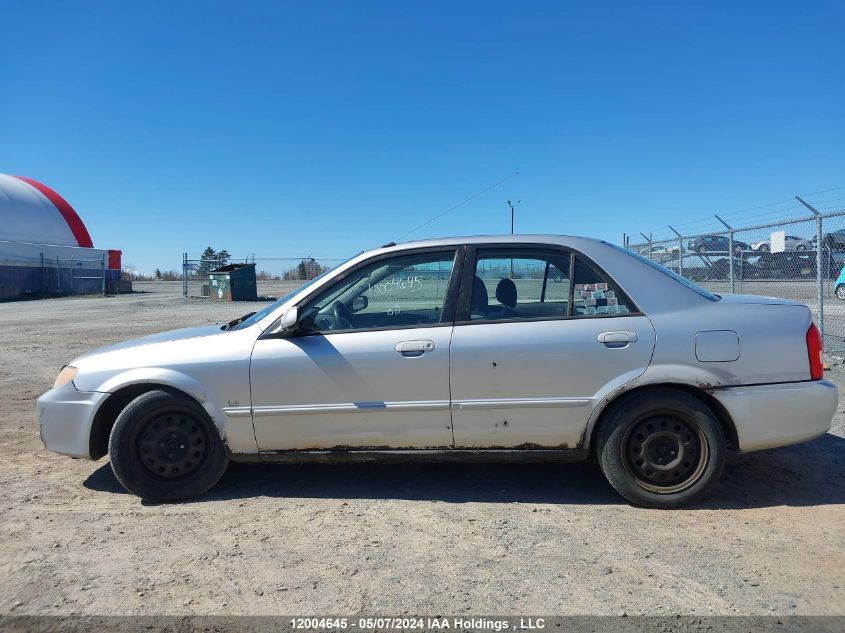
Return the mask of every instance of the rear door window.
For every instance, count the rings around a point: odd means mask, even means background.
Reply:
[[[580,257],[576,255],[574,266],[573,295],[573,312],[572,316],[579,317],[603,316],[617,314],[628,314],[632,311],[630,302],[611,279],[598,271],[589,263]]]
[[[569,312],[569,282],[570,254],[563,252],[542,252],[514,249],[478,250],[473,281],[473,289],[469,320],[494,320],[551,317],[566,317]]]

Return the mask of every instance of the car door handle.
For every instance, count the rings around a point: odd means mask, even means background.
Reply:
[[[597,340],[606,346],[612,348],[623,348],[638,340],[638,336],[636,332],[628,331],[612,331],[610,332],[603,332],[598,335]]]
[[[433,351],[435,347],[433,340],[412,340],[410,341],[403,341],[396,344],[394,349],[405,357],[418,357],[423,355],[424,353]]]

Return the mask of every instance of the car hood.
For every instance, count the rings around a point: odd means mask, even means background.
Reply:
[[[220,323],[213,325],[183,328],[137,338],[92,350],[78,357],[74,360],[79,360],[104,353],[140,347],[153,344],[180,340],[226,334]]]

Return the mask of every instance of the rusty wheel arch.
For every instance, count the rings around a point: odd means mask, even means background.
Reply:
[[[643,385],[615,394],[604,405],[590,432],[588,451],[591,458],[596,456],[596,441],[599,430],[604,421],[614,408],[623,404],[629,398],[650,391],[662,389],[676,389],[687,393],[697,398],[711,410],[718,420],[727,441],[727,449],[738,449],[738,436],[734,422],[725,408],[708,392],[696,386],[680,383],[662,382]]]

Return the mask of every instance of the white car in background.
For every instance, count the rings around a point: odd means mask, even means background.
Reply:
[[[838,405],[837,387],[823,379],[821,338],[807,306],[786,299],[713,294],[640,255],[600,240],[546,235],[441,239],[389,245],[361,254],[257,312],[223,325],[189,328],[133,340],[83,355],[62,368],[53,388],[37,400],[38,432],[48,450],[79,458],[98,459],[108,454],[116,477],[130,491],[144,498],[171,501],[202,494],[221,478],[229,461],[268,462],[411,460],[492,461],[597,460],[612,487],[635,504],[664,508],[687,504],[711,488],[719,479],[728,450],[753,451],[808,440],[827,432]]]
[[[796,236],[785,236],[785,251],[807,251],[812,249],[812,241]],[[769,239],[756,242],[751,244],[751,248],[756,251],[766,252],[771,250],[771,244]]]

